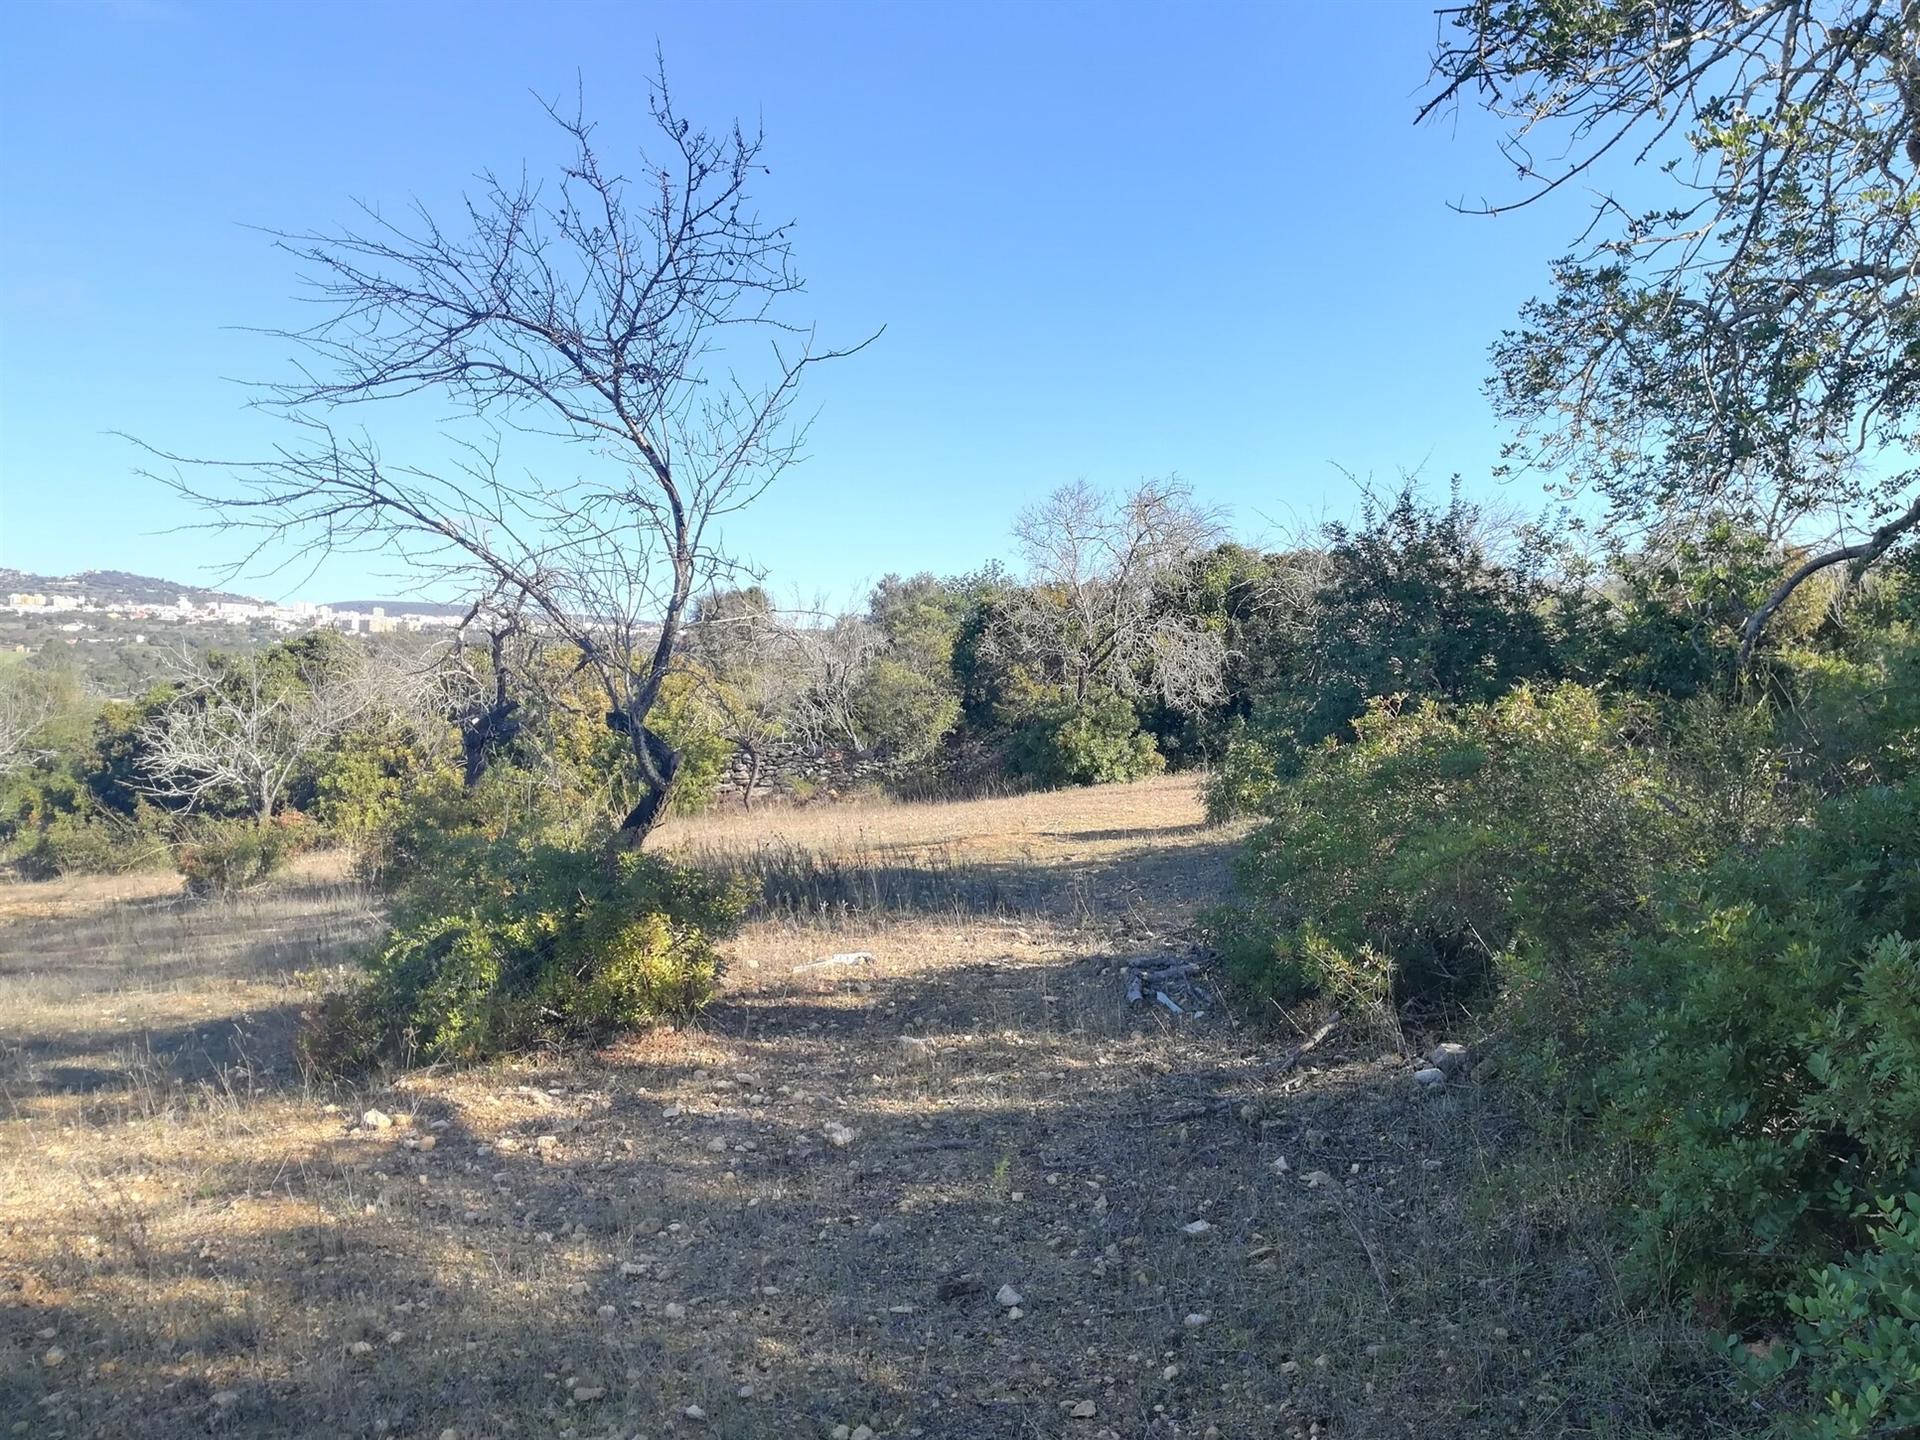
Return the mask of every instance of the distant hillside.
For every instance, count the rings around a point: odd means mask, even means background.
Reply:
[[[198,605],[221,601],[248,601],[250,597],[150,576],[115,570],[91,570],[64,577],[47,576],[0,566],[0,599],[12,592],[73,595],[94,604],[172,604],[183,594]]]

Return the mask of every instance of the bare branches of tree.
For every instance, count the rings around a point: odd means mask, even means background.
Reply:
[[[1176,479],[1147,481],[1125,496],[1114,499],[1081,481],[1063,486],[1020,516],[1013,530],[1028,567],[1027,586],[1008,591],[990,643],[1004,663],[1029,665],[1081,703],[1097,690],[1109,690],[1131,699],[1153,692],[1175,708],[1209,703],[1220,698],[1226,655],[1222,638],[1179,607],[1162,604],[1165,588],[1187,564],[1224,538],[1220,515],[1195,504],[1190,487]]]
[[[332,233],[279,233],[277,243],[301,263],[322,319],[285,337],[306,353],[299,381],[267,388],[264,402],[290,419],[290,440],[268,460],[210,467],[224,478],[205,484],[208,463],[168,454],[170,484],[213,510],[215,525],[251,534],[250,560],[288,542],[307,553],[373,549],[401,556],[421,576],[464,586],[469,594],[512,595],[528,620],[571,648],[606,699],[608,725],[627,737],[643,791],[621,830],[637,844],[662,814],[681,758],[646,722],[674,663],[692,598],[733,576],[717,523],[751,503],[801,456],[806,431],[791,410],[806,370],[839,354],[784,318],[782,302],[803,288],[792,266],[788,225],[762,221],[748,193],[764,167],[759,133],[699,130],[675,111],[663,77],[650,92],[659,153],[637,155],[631,173],[607,159],[582,112],[546,106],[569,151],[552,186],[487,173],[454,222],[418,208],[396,219],[364,206],[361,225]],[[329,412],[422,394],[450,399],[483,426],[438,467],[389,462],[370,438],[338,429]],[[554,437],[582,448],[584,473],[569,481],[515,476],[503,461],[502,431]],[[758,371],[721,368],[722,345],[731,361],[753,336],[766,343]]]
[[[183,654],[174,675],[174,698],[141,730],[143,789],[150,795],[192,808],[212,800],[238,797],[264,827],[271,819],[300,770],[330,742],[370,709],[375,691],[363,681],[356,665],[342,669],[342,660],[304,663],[291,673],[260,653],[215,659]]]
[[[0,779],[33,765],[42,754],[41,739],[59,709],[59,699],[53,687],[37,677],[24,674],[18,666],[0,670]]]

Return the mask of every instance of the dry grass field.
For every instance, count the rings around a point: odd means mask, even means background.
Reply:
[[[10,887],[0,906],[0,1433],[57,1436],[860,1437],[1548,1436],[1709,1433],[1709,1417],[1668,1408],[1669,1376],[1694,1364],[1686,1337],[1647,1329],[1621,1307],[1605,1254],[1585,1237],[1576,1170],[1510,1189],[1490,1213],[1486,1178],[1511,1123],[1475,1085],[1417,1094],[1398,1037],[1337,1032],[1297,1070],[1274,1071],[1289,1031],[1251,1030],[1213,996],[1184,1016],[1124,1002],[1122,963],[1188,948],[1193,910],[1223,892],[1237,833],[1203,827],[1194,785],[1174,778],[1130,787],[939,806],[818,807],[675,823],[660,843],[699,863],[752,869],[770,900],[737,942],[721,1000],[697,1026],[466,1073],[411,1072],[362,1091],[331,1091],[297,1072],[287,1043],[308,992],[299,974],[338,964],[379,924],[374,901],[323,859],[256,897],[189,902],[164,879]],[[868,952],[865,963],[796,969],[841,952]]]

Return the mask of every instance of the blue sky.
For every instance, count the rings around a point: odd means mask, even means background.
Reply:
[[[238,329],[297,321],[294,270],[250,225],[325,229],[348,219],[351,200],[444,207],[479,168],[547,167],[560,151],[528,92],[583,91],[610,147],[646,139],[643,84],[659,44],[681,109],[699,122],[763,121],[773,174],[759,191],[766,214],[794,217],[806,313],[831,340],[887,329],[879,344],[810,381],[811,456],[727,532],[781,591],[846,599],[886,570],[958,572],[1006,552],[1013,513],[1063,480],[1118,486],[1177,471],[1250,537],[1354,505],[1343,474],[1460,473],[1483,492],[1502,436],[1481,392],[1486,350],[1581,224],[1579,197],[1493,220],[1453,214],[1448,201],[1512,193],[1484,119],[1417,129],[1412,122],[1435,24],[1428,0],[1338,4],[215,4],[192,0],[71,0],[10,6],[0,36],[0,563],[49,572],[112,566],[194,581],[234,552],[219,536],[164,532],[194,516],[133,471],[137,458],[115,429],[194,454],[259,455],[276,435],[233,380],[283,374],[285,348]],[[377,564],[325,567],[289,598],[339,599],[380,587]],[[431,433],[388,436],[372,410],[359,415],[376,436],[430,459]]]

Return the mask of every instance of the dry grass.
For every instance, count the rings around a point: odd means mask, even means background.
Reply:
[[[673,821],[660,835],[662,848],[700,865],[749,875],[759,885],[764,913],[819,917],[878,911],[955,912],[1001,915],[1035,913],[1095,922],[1124,914],[1146,928],[1189,917],[1196,903],[1218,897],[1237,830],[1206,827],[1199,789],[1190,777],[1169,777],[1136,784],[948,803],[901,803],[873,800],[849,804],[738,811]]]
[[[284,1022],[300,1001],[294,972],[331,963],[372,923],[366,896],[316,872],[260,897],[202,905],[123,886],[11,892],[0,936],[6,1110],[0,1137],[0,1416],[32,1436],[713,1436],[821,1436],[864,1424],[886,1437],[1706,1434],[1702,1413],[1662,1409],[1686,1338],[1642,1327],[1617,1302],[1604,1247],[1578,1223],[1581,1195],[1560,1172],[1486,1222],[1471,1212],[1506,1121],[1474,1087],[1415,1095],[1403,1058],[1337,1038],[1300,1073],[1266,1073],[1274,1048],[1219,1007],[1182,1019],[1124,1005],[1117,959],[1181,945],[1191,907],[1221,890],[1234,837],[1199,829],[1191,786],[1160,780],[1140,787],[948,806],[798,812],[677,825],[666,841],[712,863],[738,863],[772,843],[844,877],[940,864],[956,876],[997,875],[997,893],[955,882],[924,904],[832,904],[767,913],[741,937],[722,1000],[699,1027],[636,1037],[609,1050],[453,1074],[420,1072],[354,1095],[313,1090],[286,1062]],[[795,973],[817,955],[855,949],[871,964]],[[355,1124],[369,1104],[398,1117],[392,1129]],[[1024,1297],[1017,1317],[993,1300],[1003,1283]]]

